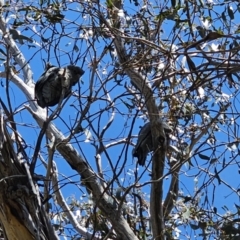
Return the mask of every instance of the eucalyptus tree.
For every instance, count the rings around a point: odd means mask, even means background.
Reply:
[[[239,3],[222,1],[122,1],[118,0],[98,1],[49,1],[34,2],[18,1],[1,3],[0,29],[2,37],[0,51],[1,56],[0,135],[1,212],[0,217],[2,236],[6,239],[57,239],[61,236],[67,239],[202,239],[237,239],[239,233],[238,218],[239,206],[238,202],[239,140],[239,40],[238,33]],[[74,77],[68,77],[69,65],[78,70]],[[147,144],[142,145],[141,137],[147,125]],[[140,161],[139,146],[144,147],[144,161]],[[38,79],[43,80],[44,86],[39,83],[34,87]]]

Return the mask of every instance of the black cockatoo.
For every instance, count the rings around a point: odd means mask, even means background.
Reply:
[[[153,151],[153,147],[151,131],[151,128],[150,121],[143,126],[139,132],[138,137],[137,143],[132,153],[133,155],[133,157],[137,157],[139,165],[144,166],[147,156],[148,153],[152,151]],[[164,122],[161,121],[161,124],[163,124],[163,127],[166,135],[167,135],[172,132],[172,130],[169,125]]]
[[[80,77],[84,74],[84,71],[79,67],[71,65],[61,68],[50,65],[48,65],[45,71],[41,76],[37,82],[35,86],[35,97],[37,100],[38,105],[44,108],[48,106],[53,106],[59,103],[59,101],[64,87],[65,91],[64,98],[66,98],[71,92],[71,88],[78,82]]]

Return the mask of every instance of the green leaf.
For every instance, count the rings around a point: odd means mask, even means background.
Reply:
[[[200,26],[197,27],[197,29],[199,34],[203,39],[206,35],[206,29]]]
[[[15,28],[19,26],[21,26],[25,24],[26,24],[26,23],[22,21],[18,21],[18,23],[15,19],[14,21],[13,26]]]
[[[13,39],[17,39],[19,35],[18,31],[14,29],[10,29],[9,31],[12,36]]]
[[[219,159],[216,158],[212,158],[210,162],[210,164],[216,163],[215,162]]]
[[[135,106],[130,104],[127,102],[121,99],[120,98],[121,101],[130,111],[135,108]]]
[[[207,222],[201,221],[199,223],[199,227],[202,229],[206,229],[207,225]]]
[[[228,7],[228,14],[231,20],[235,19],[234,18],[234,13],[231,7],[229,5]]]
[[[213,210],[216,215],[217,212],[217,208],[215,207],[213,207]]]
[[[222,17],[223,21],[227,22],[225,21],[227,21],[226,17],[225,12],[222,12]]]
[[[216,179],[217,178],[219,185],[221,184],[221,180],[219,175],[216,169],[217,168],[214,169],[215,175]]]
[[[207,156],[199,153],[200,154],[198,154],[201,159],[206,160],[210,160],[210,157]]]
[[[23,35],[19,35],[18,39],[21,40],[19,39],[24,40],[25,40],[29,42],[33,43],[33,40],[32,39],[28,37]]]
[[[46,18],[47,18],[49,22],[53,23],[57,23],[62,21],[62,20],[65,16],[65,15],[58,13],[57,13],[53,15],[48,14],[47,16],[46,14]]]
[[[194,63],[189,56],[190,55],[186,55],[186,58],[188,66],[190,70],[191,71],[195,71],[196,69],[196,67]]]
[[[42,36],[41,35],[41,40],[46,43],[47,41],[48,43],[48,39],[47,39]]]
[[[199,226],[194,224],[191,224],[190,222],[190,227],[194,230],[200,229],[199,228]]]
[[[111,0],[107,0],[106,3],[107,7],[111,9],[112,7],[113,9],[114,5],[112,1]]]
[[[30,38],[23,35],[19,34],[17,30],[13,29],[10,29],[9,31],[12,36],[13,39],[15,40],[19,40],[19,43],[23,44],[24,43],[23,40],[25,40],[29,42],[33,43],[33,40]]]
[[[75,52],[79,52],[79,49],[77,45],[75,44],[73,49]]]
[[[172,7],[175,7],[176,5],[176,0],[171,0]]]
[[[28,44],[28,46],[27,44],[28,48],[36,48],[36,46],[34,45]]]

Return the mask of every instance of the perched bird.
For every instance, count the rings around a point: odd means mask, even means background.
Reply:
[[[151,128],[150,121],[143,126],[139,132],[138,137],[137,143],[134,149],[133,150],[133,157],[137,157],[139,165],[144,166],[147,156],[148,153],[154,150],[153,147],[151,131]],[[168,124],[159,120],[163,126],[164,130],[166,135],[172,132],[172,130]]]
[[[79,67],[71,65],[67,66],[63,68],[56,67],[51,65],[47,65],[45,71],[40,77],[35,86],[35,97],[37,100],[38,105],[44,108],[48,106],[53,106],[59,103],[59,102],[63,89],[65,89],[64,98],[66,98],[71,92],[71,88],[78,82],[80,77],[84,74],[84,71]]]

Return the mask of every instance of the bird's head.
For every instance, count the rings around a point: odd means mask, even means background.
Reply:
[[[68,65],[70,66],[67,66],[67,69],[71,71],[76,77],[73,78],[73,84],[76,84],[79,80],[79,78],[86,72],[80,68],[80,67],[72,65]]]

